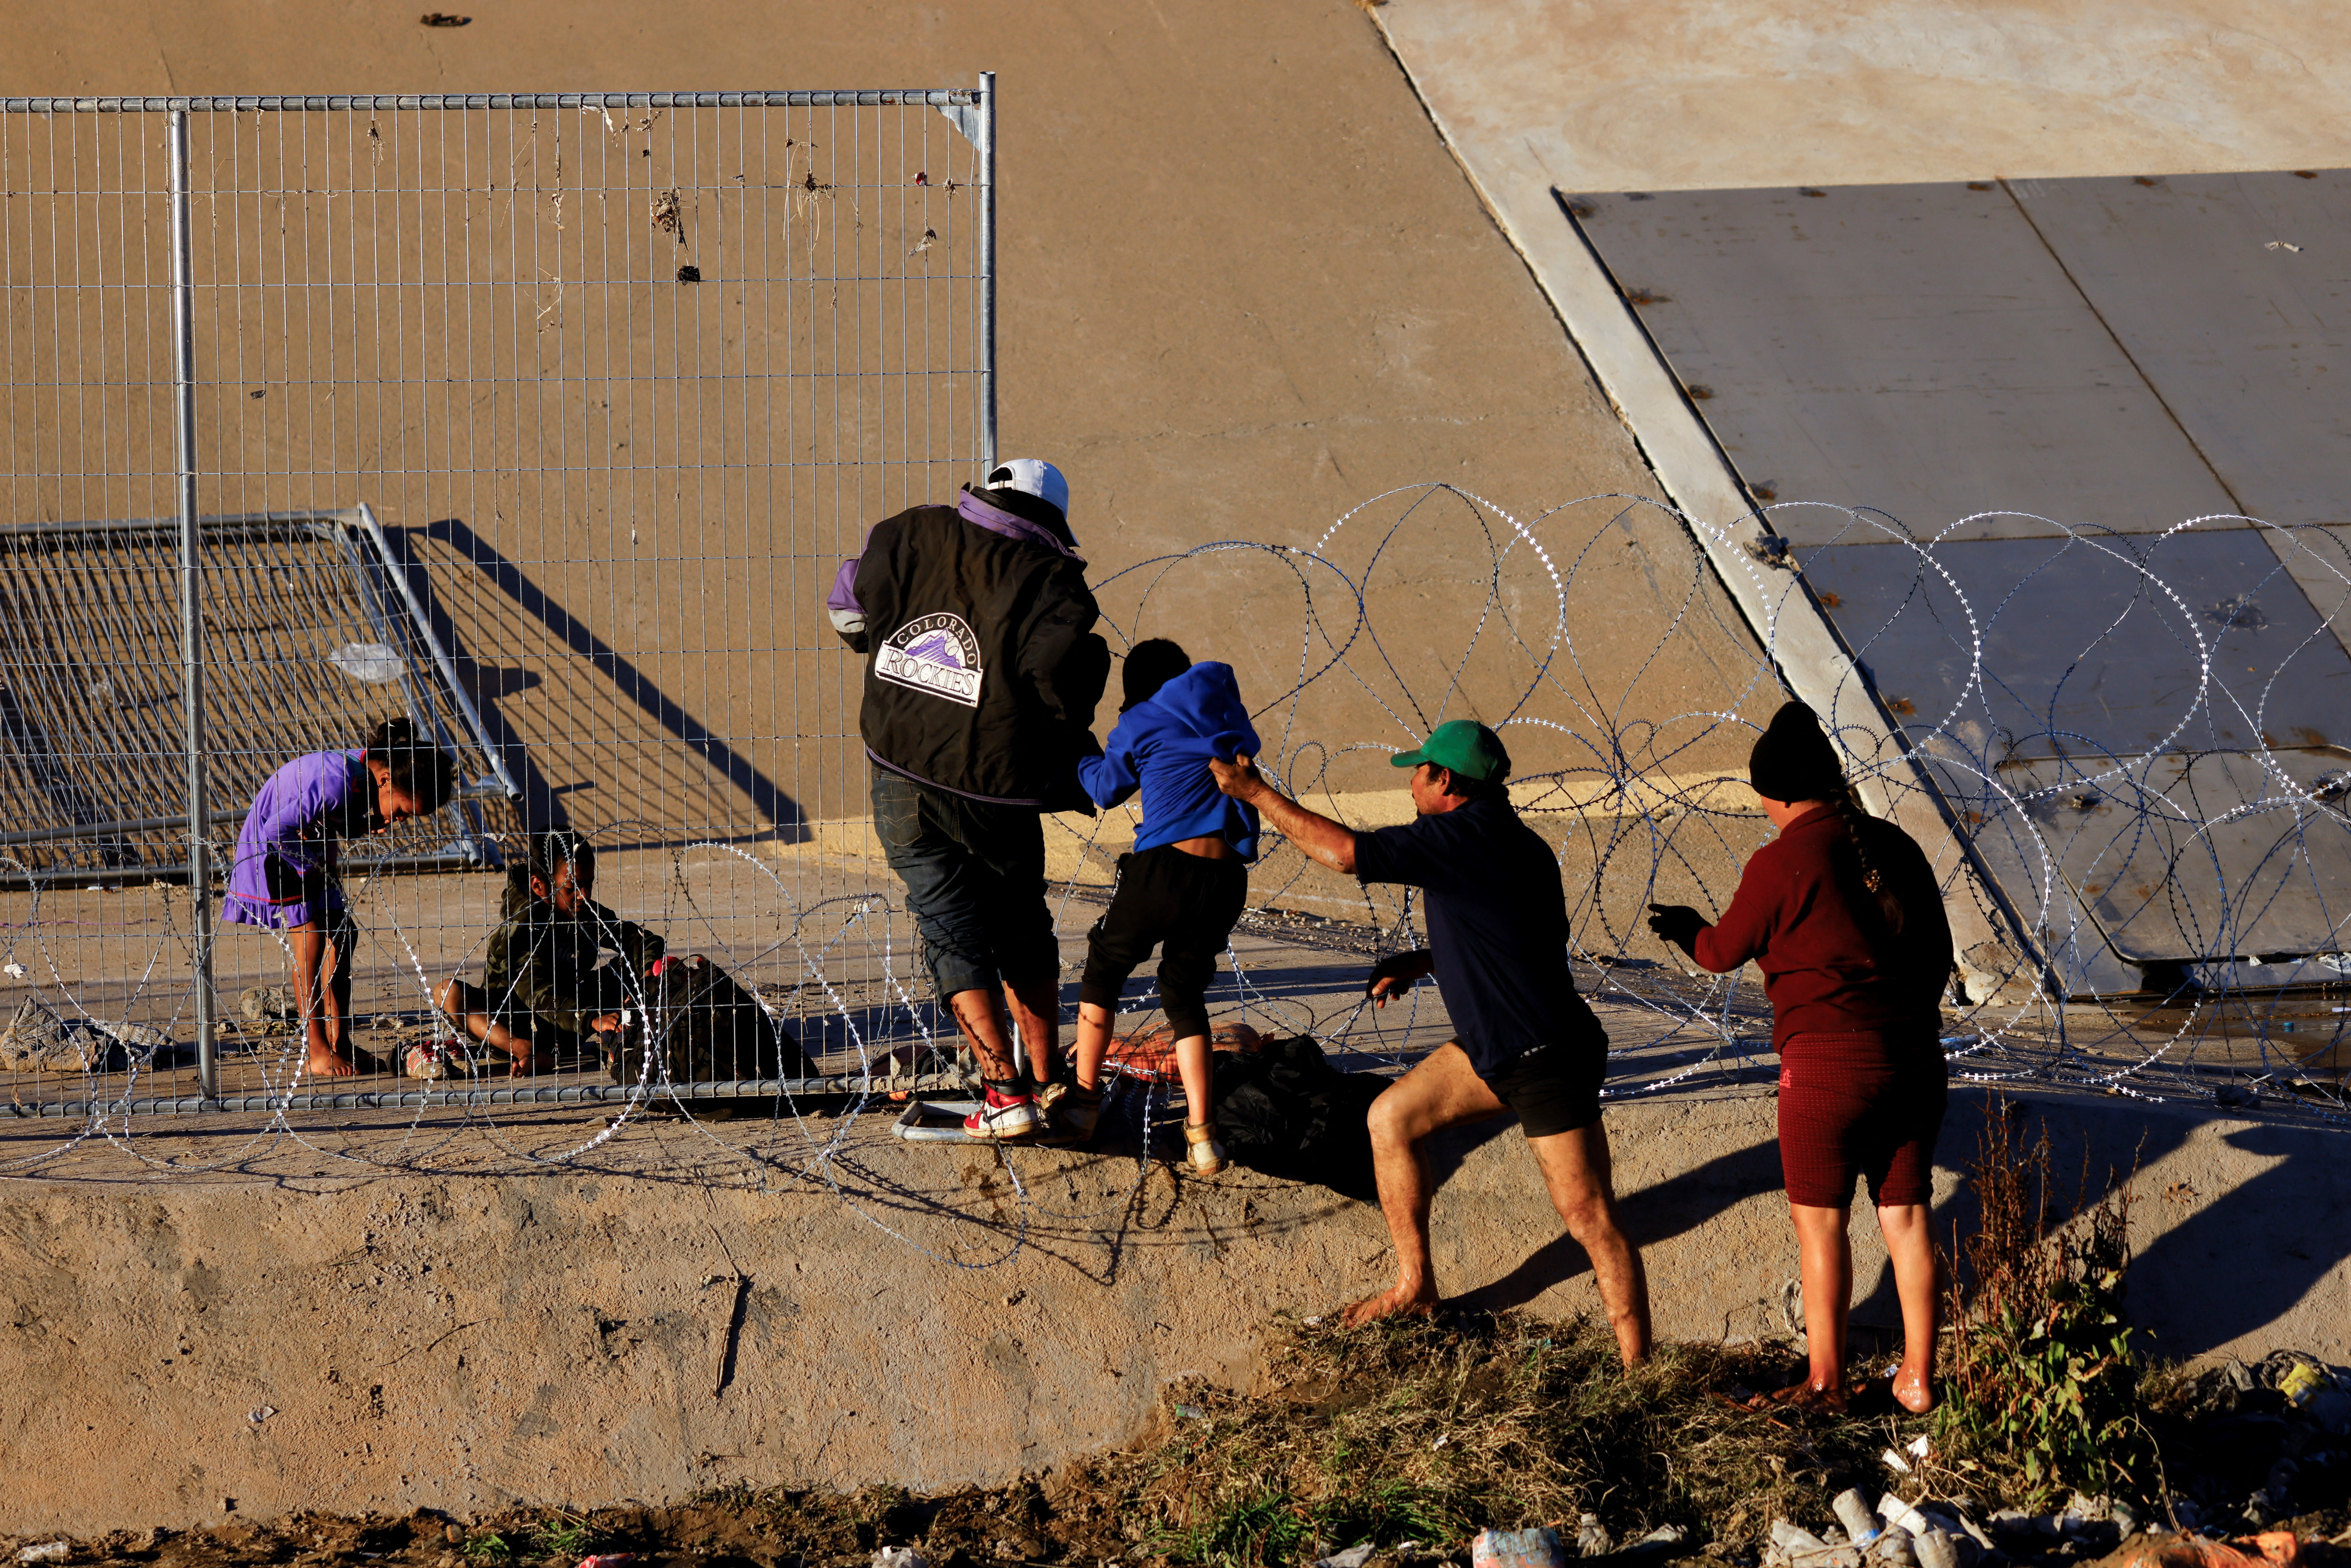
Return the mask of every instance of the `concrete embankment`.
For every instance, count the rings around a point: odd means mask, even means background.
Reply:
[[[141,1140],[150,1159],[232,1158],[229,1168],[165,1179],[115,1155],[76,1154],[47,1175],[0,1186],[0,1430],[11,1530],[81,1532],[242,1515],[673,1500],[714,1484],[993,1483],[1134,1437],[1164,1385],[1188,1374],[1245,1385],[1270,1316],[1319,1313],[1384,1282],[1386,1237],[1375,1210],[1325,1191],[1241,1172],[1200,1183],[1121,1154],[904,1145],[865,1117],[819,1176],[809,1142],[842,1132],[835,1122],[636,1125],[572,1163],[514,1169],[569,1152],[599,1129],[574,1122],[340,1129],[306,1145],[211,1134]],[[2340,1136],[2126,1100],[2030,1097],[2022,1113],[2052,1133],[2059,1175],[2138,1162],[2130,1306],[2158,1354],[2182,1357],[2294,1345],[2351,1360],[2351,1284]],[[1729,1099],[1657,1099],[1609,1112],[1625,1216],[1647,1250],[1661,1333],[1702,1339],[1779,1333],[1796,1255],[1778,1189],[1771,1099],[1753,1088]],[[1472,1305],[1563,1315],[1596,1305],[1580,1251],[1562,1239],[1514,1129],[1477,1128],[1447,1149],[1435,1218],[1443,1284]],[[1959,1174],[1984,1112],[1980,1090],[1955,1094],[1937,1185],[1939,1213],[1964,1216]],[[1874,1224],[1857,1220],[1858,1326],[1896,1321]],[[410,1164],[377,1174],[317,1149]]]

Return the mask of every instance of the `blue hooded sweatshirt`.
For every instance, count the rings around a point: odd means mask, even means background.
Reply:
[[[1229,664],[1204,661],[1169,680],[1151,697],[1126,710],[1112,731],[1102,756],[1079,760],[1079,781],[1096,804],[1107,809],[1142,789],[1144,820],[1134,848],[1137,852],[1193,837],[1222,836],[1244,862],[1258,855],[1258,811],[1220,793],[1206,763],[1212,757],[1229,761],[1238,752],[1256,756],[1260,742],[1250,723]]]

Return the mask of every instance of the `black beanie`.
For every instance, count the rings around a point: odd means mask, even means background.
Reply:
[[[1793,802],[1831,798],[1846,786],[1842,766],[1813,710],[1802,702],[1790,701],[1780,709],[1752,748],[1750,765],[1750,783],[1759,795],[1776,801]]]

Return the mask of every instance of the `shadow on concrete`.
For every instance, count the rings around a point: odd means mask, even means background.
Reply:
[[[530,689],[538,679],[525,672],[481,664],[469,652],[454,622],[439,603],[428,571],[408,551],[405,528],[391,528],[383,530],[388,570],[402,577],[434,635],[449,653],[460,681],[473,698],[485,737],[519,791],[525,832],[569,825],[561,796],[577,786],[552,786],[499,707],[499,699]]]
[[[809,838],[805,815],[796,801],[759,770],[749,757],[734,749],[654,684],[643,672],[551,598],[517,565],[458,518],[444,518],[417,530],[387,530],[394,538],[414,531],[448,546],[572,653],[583,658],[663,729],[680,740],[748,798],[755,810],[775,827],[781,842],[801,842]],[[562,820],[537,815],[539,810],[560,811],[560,800],[539,781],[535,796],[531,785],[523,785],[533,825]],[[448,638],[455,657],[457,644],[454,627],[428,596],[424,600],[437,632]],[[523,754],[519,740],[502,723],[495,737],[508,757]],[[430,574],[410,570],[410,582],[421,585]],[[408,554],[402,540],[400,570],[408,570]]]
[[[1781,1172],[1776,1139],[1766,1139],[1649,1186],[1618,1196],[1619,1222],[1636,1247],[1649,1247],[1699,1228],[1745,1199],[1781,1186]],[[1582,1247],[1562,1230],[1505,1276],[1449,1300],[1448,1306],[1497,1312],[1527,1305],[1549,1289],[1587,1270],[1590,1262]],[[1499,1130],[1515,1125],[1514,1119],[1481,1124],[1479,1128]]]
[[[2261,1330],[2302,1301],[2351,1253],[2351,1237],[2339,1219],[2351,1195],[2351,1171],[2319,1143],[2328,1134],[2274,1125],[2250,1125],[2226,1134],[2222,1141],[2241,1153],[2277,1158],[2275,1164],[2164,1232],[2131,1262],[2128,1301],[2158,1323],[2155,1351],[2166,1358],[2190,1358]],[[2135,1197],[2140,1203],[2168,1201],[2142,1184]]]
[[[2163,1227],[2134,1257],[2126,1275],[2126,1316],[2150,1337],[2153,1354],[2185,1360],[2258,1334],[2298,1305],[2351,1255],[2351,1235],[2335,1221],[2351,1197],[2351,1167],[2340,1157],[2341,1134],[2273,1124],[2239,1126],[2218,1140],[2231,1150],[2276,1162],[2252,1177],[2222,1185],[2190,1160],[2158,1183],[2144,1173],[2185,1147],[2197,1129],[2228,1114],[2206,1105],[2032,1093],[2005,1098],[2019,1143],[2030,1148],[2045,1130],[2049,1136],[2052,1225],[2072,1222],[2129,1183],[2137,1235]],[[1938,1153],[1938,1167],[1964,1173],[1974,1164],[1991,1092],[1954,1091]],[[1889,1269],[1881,1266],[1869,1291],[1852,1310],[1855,1327],[1898,1326],[1899,1306]],[[1947,1249],[1976,1226],[1975,1195],[1965,1180],[1935,1214],[1935,1233]],[[2167,1208],[2201,1204],[2174,1224]],[[2199,1177],[2217,1191],[2196,1191]],[[1856,1228],[1875,1222],[1857,1213]]]

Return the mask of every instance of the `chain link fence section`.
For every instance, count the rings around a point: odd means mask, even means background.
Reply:
[[[0,100],[0,895],[12,945],[0,971],[0,1075],[19,1110],[307,1103],[277,998],[287,963],[264,933],[210,927],[228,852],[256,788],[298,754],[358,745],[379,719],[405,713],[459,759],[460,799],[432,818],[349,848],[343,888],[363,914],[353,1013],[396,1042],[434,1028],[430,984],[477,967],[525,831],[569,824],[605,850],[606,892],[643,916],[666,884],[626,863],[747,852],[767,893],[810,907],[867,891],[857,856],[778,853],[865,810],[856,669],[810,608],[874,518],[951,493],[994,455],[993,78],[975,90]],[[688,942],[749,983],[788,945],[770,923],[721,904]],[[569,1060],[523,1098],[616,1093],[599,1062]],[[351,1092],[413,1103],[394,1049]],[[483,873],[385,883],[382,873],[440,866]]]

